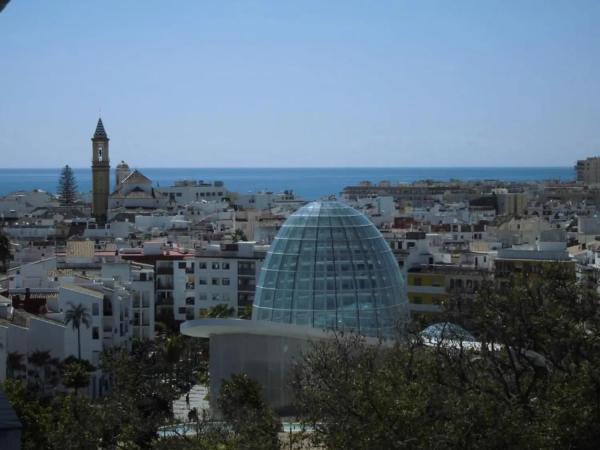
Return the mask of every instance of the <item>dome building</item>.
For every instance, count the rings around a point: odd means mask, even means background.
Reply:
[[[322,201],[308,204],[291,215],[279,231],[265,258],[256,288],[252,321],[231,318],[186,320],[180,327],[182,334],[209,339],[210,402],[215,402],[223,380],[237,373],[245,373],[261,385],[266,402],[277,411],[287,414],[292,410],[293,399],[290,387],[290,379],[292,368],[299,357],[311,348],[311,342],[330,339],[332,330],[352,331],[367,336],[367,341],[376,344],[379,338],[395,338],[403,329],[408,317],[408,303],[404,280],[391,249],[380,233],[367,217],[345,204],[335,201]]]
[[[287,219],[274,240],[262,266],[253,307],[253,319],[306,326],[320,329],[353,331],[366,336],[381,337],[393,337],[406,322],[408,304],[404,280],[391,249],[379,231],[367,217],[349,206],[337,201],[321,201],[311,203],[298,210]]]

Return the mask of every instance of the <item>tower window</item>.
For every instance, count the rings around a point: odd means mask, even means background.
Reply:
[[[103,148],[101,147],[99,147],[98,152],[98,161],[100,161],[100,163],[103,159]]]

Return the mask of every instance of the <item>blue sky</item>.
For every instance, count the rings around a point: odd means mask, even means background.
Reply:
[[[88,166],[91,156],[90,139],[100,112],[110,138],[113,167],[121,158],[138,167],[415,166],[572,165],[577,158],[600,153],[600,2],[595,1],[321,1],[176,1],[12,1],[0,15],[0,152],[3,167]]]

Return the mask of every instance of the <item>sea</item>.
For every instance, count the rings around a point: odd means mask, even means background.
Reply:
[[[357,184],[361,181],[403,183],[408,183],[421,180],[447,181],[453,179],[465,181],[488,180],[515,181],[545,181],[550,180],[571,181],[575,179],[574,167],[391,167],[387,168],[359,167],[346,168],[337,168],[137,168],[158,186],[169,186],[177,180],[187,179],[209,181],[222,181],[229,190],[241,193],[264,191],[280,192],[286,190],[291,190],[297,195],[307,200],[315,200],[326,196],[337,195],[347,186]],[[55,193],[61,168],[35,169],[25,169],[21,168],[9,169],[0,168],[0,195],[20,190],[40,189]],[[79,192],[89,192],[91,188],[91,168],[73,168]]]

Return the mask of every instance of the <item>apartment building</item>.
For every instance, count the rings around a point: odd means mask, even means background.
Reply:
[[[173,276],[172,296],[174,304],[174,314],[175,320],[188,320],[200,317],[212,307],[219,305],[226,305],[233,308],[237,314],[244,308],[251,306],[254,299],[255,286],[268,246],[258,245],[254,242],[238,242],[235,243],[210,244],[198,249],[193,259],[189,258],[172,264]]]

